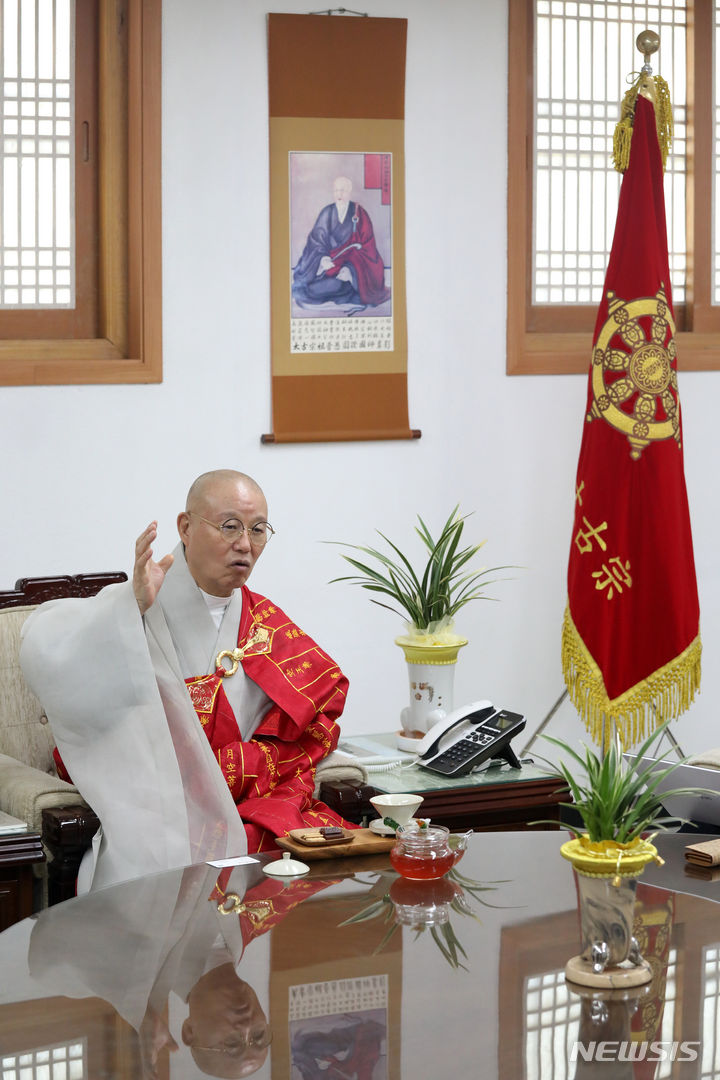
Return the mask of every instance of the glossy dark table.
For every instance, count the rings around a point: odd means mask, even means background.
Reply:
[[[152,876],[59,905],[0,934],[0,1076],[5,1080],[105,1080],[253,1075],[278,1080],[425,1080],[611,1078],[716,1077],[720,1068],[720,879],[690,877],[684,868],[685,835],[659,838],[667,865],[648,869],[639,887],[636,932],[656,974],[650,988],[633,1001],[578,996],[564,984],[564,962],[578,951],[577,909],[573,871],[558,853],[563,833],[475,833],[457,871],[486,891],[466,887],[448,910],[432,887],[399,885],[386,859],[315,862],[310,875],[285,887],[264,875],[259,863],[221,872],[206,865]],[[29,1072],[55,1060],[59,1070]],[[596,1060],[584,1060],[592,1043]],[[229,916],[217,910],[224,897]],[[645,1061],[621,1060],[642,1053]]]

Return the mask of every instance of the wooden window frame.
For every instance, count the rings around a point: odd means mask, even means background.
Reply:
[[[534,0],[508,0],[509,28],[508,155],[508,227],[507,375],[588,373],[597,305],[533,305],[531,287],[533,230],[532,212],[533,196],[534,66]],[[711,305],[711,265],[713,89],[712,80],[713,14],[711,0],[687,0],[688,47],[687,64],[688,80],[687,205],[687,303],[677,310],[678,367],[682,370],[720,370],[720,306]]]
[[[98,336],[92,338],[0,339],[0,385],[116,384],[162,382],[161,276],[161,0],[98,0],[99,123],[98,128]]]
[[[98,207],[97,134],[99,126],[97,93],[98,81],[98,5],[96,0],[75,0],[75,50],[76,58],[74,83],[75,97],[75,164],[74,189],[75,217],[75,303],[73,307],[24,307],[0,309],[0,335],[7,340],[85,338],[96,335],[98,322],[97,238],[99,233]]]

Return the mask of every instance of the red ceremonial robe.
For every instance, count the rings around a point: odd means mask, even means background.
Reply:
[[[355,272],[357,283],[357,292],[364,303],[377,306],[390,297],[390,291],[385,285],[383,262],[377,250],[372,224],[369,216],[362,206],[355,204],[355,211],[352,219],[353,231],[348,241],[329,252],[335,266],[325,272],[327,277],[335,277],[345,264],[349,264]]]
[[[223,908],[225,914],[237,913],[241,930],[243,953],[249,943],[271,929],[289,914],[291,910],[315,894],[337,883],[340,879],[323,879],[312,881],[297,879],[289,883],[282,879],[268,877],[250,889],[241,897],[228,891],[233,868],[229,867],[221,870],[208,900],[217,902],[218,909]]]
[[[185,680],[194,707],[225,778],[246,830],[249,853],[274,848],[274,837],[285,835],[292,829],[329,825],[356,828],[313,797],[315,767],[338,746],[339,728],[336,722],[344,707],[348,682],[336,663],[270,600],[243,587],[243,607],[238,636],[239,648],[255,637],[259,639],[247,647],[242,663],[245,672],[274,702],[249,741],[242,741],[238,725],[222,686],[224,676],[215,673]],[[59,777],[73,783],[56,748],[54,754]]]
[[[355,828],[313,797],[315,765],[337,747],[339,728],[336,722],[344,707],[348,682],[335,662],[270,600],[243,587],[243,608],[238,637],[238,648],[246,647],[242,663],[244,671],[274,702],[249,741],[242,742],[238,725],[222,686],[225,676],[215,673],[185,680],[193,703],[245,826],[249,852],[274,848],[274,838],[297,828],[333,825]]]

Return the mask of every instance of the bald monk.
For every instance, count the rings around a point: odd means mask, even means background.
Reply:
[[[99,815],[103,829],[82,869],[80,888],[95,887],[157,869],[273,847],[275,838],[304,826],[349,825],[313,797],[315,767],[337,744],[348,682],[333,660],[270,600],[249,590],[245,583],[273,533],[263,492],[251,477],[229,469],[202,474],[192,485],[177,524],[181,542],[173,552],[156,561],[153,552],[158,523],[152,522],[137,539],[132,583],[108,587],[90,600],[61,600],[42,605],[26,622],[21,661],[26,679],[45,706],[59,750],[58,763]]]

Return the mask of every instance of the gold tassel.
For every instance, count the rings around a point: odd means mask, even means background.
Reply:
[[[622,173],[627,170],[629,163],[635,109],[638,95],[641,89],[648,89],[645,95],[651,99],[655,110],[656,126],[663,167],[665,167],[673,136],[673,119],[668,84],[660,75],[652,77],[651,82],[655,84],[648,86],[647,76],[641,74],[625,94],[621,106],[621,115],[613,136],[613,163],[616,170]]]
[[[657,95],[657,100],[655,105],[657,134],[661,152],[663,166],[664,170],[670,149],[674,130],[672,109],[668,85],[666,81],[658,75],[655,79]]]
[[[624,117],[616,126],[613,138],[613,163],[617,172],[624,173],[629,165],[632,134],[632,117]]]
[[[700,686],[702,645],[699,634],[681,654],[615,699],[608,698],[602,674],[578,633],[568,608],[565,609],[562,637],[562,666],[569,697],[577,709],[593,741],[600,746],[605,733],[605,749],[610,745],[615,729],[619,734],[624,749],[637,744],[667,719],[676,718],[689,708]]]

